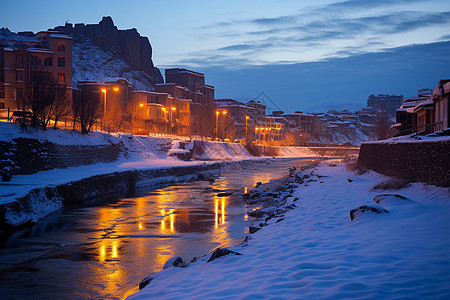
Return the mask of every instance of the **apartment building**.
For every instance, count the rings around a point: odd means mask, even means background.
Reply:
[[[203,136],[213,136],[215,125],[215,116],[214,87],[205,84],[205,75],[201,73],[181,68],[165,69],[166,84],[165,85],[172,84],[185,88],[186,95],[186,99],[190,99],[191,127],[192,134]],[[161,89],[164,85],[156,85],[156,90],[161,92]]]
[[[13,110],[17,108],[17,100],[18,96],[23,90],[27,81],[31,78],[33,71],[45,72],[60,84],[64,85],[67,90],[67,96],[72,98],[72,41],[71,37],[52,31],[43,31],[38,33],[34,37],[21,40],[12,40],[4,42],[0,47],[0,109],[9,109]]]

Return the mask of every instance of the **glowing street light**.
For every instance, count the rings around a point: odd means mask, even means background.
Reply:
[[[101,91],[104,95],[104,110],[103,114],[104,116],[106,115],[107,101],[107,88],[101,88]],[[119,87],[115,87],[114,86],[113,91],[118,92],[120,90]]]
[[[248,144],[248,126],[247,128],[249,116],[245,116],[246,125],[245,130],[245,143]]]
[[[216,133],[216,139],[218,136],[218,127],[219,117],[220,111],[222,111],[222,114],[225,115],[227,114],[227,110],[220,110],[216,110],[216,131],[215,129]]]

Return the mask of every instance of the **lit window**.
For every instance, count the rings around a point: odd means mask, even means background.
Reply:
[[[63,57],[58,57],[58,67],[65,67],[65,58]]]
[[[61,52],[65,52],[65,46],[62,44],[61,43],[58,47],[58,51]]]
[[[65,83],[65,73],[58,73],[58,82],[61,83]]]
[[[52,66],[52,63],[53,61],[51,57],[46,57],[48,58],[45,58],[44,62],[44,66]]]

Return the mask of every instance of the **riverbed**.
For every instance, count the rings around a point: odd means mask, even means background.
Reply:
[[[19,230],[1,241],[0,248],[0,293],[3,299],[32,299],[36,298],[57,299],[66,299],[99,298],[119,299],[137,291],[137,286],[140,280],[161,270],[168,258],[181,255],[187,262],[196,256],[205,254],[219,246],[228,246],[240,243],[248,233],[248,228],[250,221],[240,194],[253,187],[258,182],[265,182],[287,176],[289,167],[299,167],[311,164],[312,160],[298,159],[294,160],[274,159],[269,162],[252,164],[244,169],[224,171],[214,182],[205,180],[140,190],[131,196],[87,203],[79,207],[65,208],[42,220],[32,227]],[[218,198],[217,194],[225,191],[234,193],[229,196]]]

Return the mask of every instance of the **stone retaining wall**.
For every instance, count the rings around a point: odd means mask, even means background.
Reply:
[[[63,168],[93,164],[101,162],[110,162],[114,161],[118,158],[120,151],[120,144],[100,145],[62,145],[56,144],[46,141],[41,141],[37,139],[17,138],[9,142],[4,142],[0,141],[0,171],[8,169],[11,175],[27,175],[42,171],[58,168]]]
[[[439,186],[450,187],[450,140],[444,141],[427,141],[388,143],[362,143],[358,160],[358,167],[369,169],[387,176],[392,176],[406,180],[422,182]]]
[[[68,183],[53,187],[48,187],[38,188],[31,191],[25,196],[13,202],[0,205],[0,230],[36,222],[40,219],[65,206],[76,204],[91,199],[121,195],[134,193],[136,188],[162,184],[184,182],[194,180],[198,180],[198,173],[210,174],[215,172],[217,173],[219,168],[223,167],[231,163],[224,162],[218,163],[155,169],[116,172],[111,174],[99,175]]]

